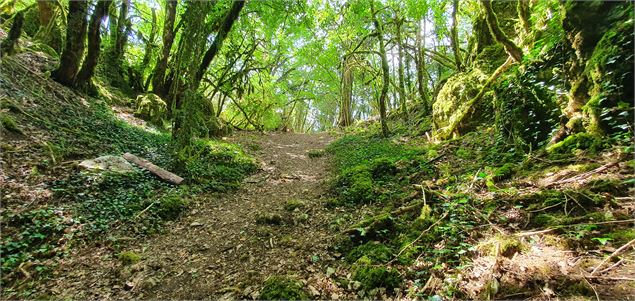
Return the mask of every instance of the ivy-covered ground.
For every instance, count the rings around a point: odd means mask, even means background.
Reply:
[[[181,158],[171,152],[169,134],[159,131],[133,116],[131,110],[125,107],[131,100],[114,89],[101,87],[102,98],[92,98],[69,89],[49,79],[47,74],[54,63],[50,57],[40,52],[25,52],[15,56],[4,58],[0,64],[1,171],[0,176],[2,205],[1,214],[2,241],[0,246],[1,258],[3,298],[33,298],[45,295],[40,286],[58,275],[58,266],[79,249],[90,249],[96,246],[107,246],[114,257],[118,255],[122,239],[139,239],[165,231],[165,221],[175,220],[188,210],[192,198],[204,193],[235,190],[242,179],[256,169],[255,161],[244,153],[239,146],[221,141],[197,140],[189,157]],[[169,170],[174,170],[187,179],[187,185],[175,186],[163,182],[148,172],[140,169],[128,174],[79,172],[77,166],[80,161],[104,155],[119,155],[129,152],[145,158]]]

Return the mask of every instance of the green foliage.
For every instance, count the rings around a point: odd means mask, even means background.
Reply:
[[[596,153],[606,148],[607,146],[607,141],[595,135],[587,133],[578,133],[569,136],[562,141],[547,147],[547,151],[554,154],[570,154],[577,150],[587,150],[592,153]]]
[[[269,278],[265,281],[264,286],[260,294],[259,299],[264,300],[309,300],[309,295],[304,289],[302,283],[299,282],[289,277],[274,276]]]
[[[132,251],[127,251],[119,253],[118,258],[124,265],[130,265],[138,263],[141,259],[141,256],[136,253]]]
[[[291,199],[287,201],[284,206],[284,209],[288,211],[293,211],[297,209],[302,208],[306,205],[305,204],[303,201],[296,199]]]
[[[392,290],[400,285],[402,280],[400,274],[395,270],[380,266],[373,266],[371,260],[367,257],[362,257],[357,260],[353,267],[353,272],[352,279],[361,283],[363,289],[368,291],[373,289],[382,287],[387,289]]]
[[[201,139],[195,141],[189,146],[181,150],[178,154],[180,159],[184,164],[183,172],[195,183],[201,184],[205,189],[209,189],[215,191],[224,191],[237,188],[244,177],[256,170],[256,164],[254,159],[246,154],[239,146],[227,143],[217,140],[205,140]]]
[[[22,130],[19,127],[16,121],[12,116],[7,113],[3,112],[0,111],[0,132],[1,130],[5,130],[18,134],[23,134]]]
[[[402,181],[407,181],[400,176],[414,173],[429,174],[430,170],[422,155],[426,152],[421,149],[403,146],[386,139],[360,135],[350,135],[333,142],[326,150],[334,155],[335,163],[339,170],[338,175],[333,187],[339,198],[341,204],[361,204],[382,201],[400,193],[399,188]]]
[[[71,201],[77,206],[80,220],[85,223],[83,235],[91,236],[108,233],[114,225],[119,225],[117,228],[132,232],[149,233],[159,230],[163,220],[176,217],[185,207],[183,201],[173,191],[173,186],[163,182],[148,172],[137,172],[126,174],[109,173],[103,174],[79,174],[73,175],[66,179],[55,181],[52,189],[57,197]],[[154,202],[158,202],[147,210],[143,219],[139,219],[135,216]],[[158,195],[165,195],[157,201],[153,199]]]
[[[2,226],[3,230],[2,239],[2,243],[0,246],[0,261],[2,273],[8,277],[3,277],[2,282],[9,281],[14,278],[10,275],[21,264],[25,262],[30,262],[36,265],[36,271],[41,272],[44,267],[40,266],[41,261],[58,256],[63,254],[63,237],[65,237],[65,230],[74,224],[73,220],[66,222],[61,214],[62,211],[58,211],[48,208],[43,208],[31,211],[16,213],[9,213],[5,211],[2,214]]]
[[[352,250],[346,255],[346,259],[350,262],[355,262],[360,258],[365,256],[373,262],[378,263],[385,263],[392,259],[393,254],[391,249],[384,244],[376,242],[368,242],[364,244],[356,247]]]

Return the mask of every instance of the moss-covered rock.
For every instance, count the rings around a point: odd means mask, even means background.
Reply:
[[[147,93],[138,96],[135,101],[136,110],[134,114],[139,117],[143,119],[162,126],[163,119],[166,117],[167,107],[166,103],[157,95],[152,93]]]
[[[547,147],[547,152],[555,154],[569,154],[576,150],[587,150],[593,153],[595,153],[607,147],[606,142],[599,136],[588,133],[577,133],[570,136],[559,142],[554,144]]]
[[[141,260],[141,256],[134,252],[130,251],[127,251],[119,253],[118,257],[121,262],[126,265],[131,265],[137,263]]]
[[[376,266],[372,265],[372,260],[365,256],[358,259],[352,267],[353,272],[352,275],[352,279],[361,283],[361,288],[368,291],[373,289],[382,287],[391,290],[399,286],[402,280],[398,271],[381,266]]]
[[[374,188],[374,184],[371,172],[366,166],[358,166],[344,171],[338,178],[336,189],[342,201],[351,204],[357,204],[370,203],[375,199]]]
[[[305,204],[303,201],[296,199],[291,199],[286,202],[285,201],[284,209],[288,211],[293,211],[297,209],[301,208],[305,206]]]
[[[304,289],[302,283],[289,277],[274,276],[269,278],[265,281],[264,286],[259,296],[259,299],[264,300],[309,300],[309,295]]]
[[[377,242],[370,242],[356,247],[348,253],[346,257],[348,261],[353,262],[364,256],[370,259],[374,262],[383,263],[388,262],[392,257],[392,250],[384,244]]]
[[[432,107],[433,111],[432,114],[433,126],[435,130],[435,136],[440,139],[445,139],[449,138],[453,135],[457,135],[474,128],[475,125],[481,123],[485,119],[487,112],[491,112],[491,108],[487,109],[486,105],[491,105],[491,96],[487,95],[477,103],[479,108],[467,106],[468,101],[477,95],[488,77],[482,70],[475,68],[467,72],[458,73],[450,77],[442,87]],[[462,118],[462,123],[457,124],[456,119]]]

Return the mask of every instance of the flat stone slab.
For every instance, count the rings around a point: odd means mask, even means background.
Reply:
[[[136,167],[135,167],[121,156],[106,155],[93,159],[85,160],[81,162],[78,166],[82,169],[96,171],[106,171],[118,173],[128,173],[136,171]]]

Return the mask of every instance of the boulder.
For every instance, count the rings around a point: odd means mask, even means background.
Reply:
[[[143,119],[150,122],[161,125],[163,120],[166,116],[167,108],[165,101],[161,99],[158,95],[151,93],[147,93],[138,96],[135,101],[135,106],[136,110],[134,115]]]
[[[85,160],[80,163],[79,166],[82,169],[96,171],[106,171],[118,173],[129,173],[138,170],[131,164],[121,156],[106,155],[93,159]]]

